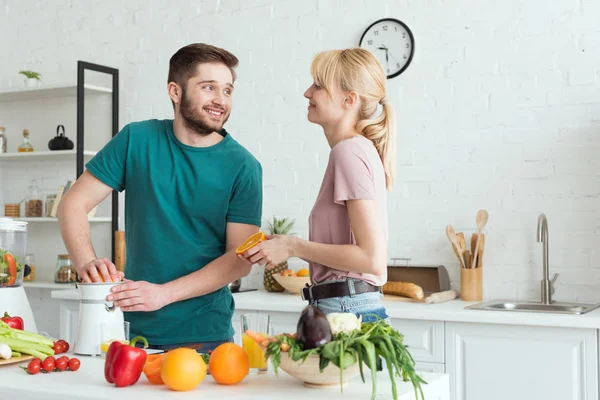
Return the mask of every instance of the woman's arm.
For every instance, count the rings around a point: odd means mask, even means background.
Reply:
[[[387,266],[387,248],[384,231],[376,201],[372,200],[347,200],[346,204],[352,229],[356,240],[356,245],[350,244],[346,245],[324,244],[305,240],[291,236],[277,235],[270,237],[271,239],[261,243],[249,250],[243,255],[252,263],[256,263],[270,268],[292,257],[297,257],[339,270],[379,275],[384,273]]]

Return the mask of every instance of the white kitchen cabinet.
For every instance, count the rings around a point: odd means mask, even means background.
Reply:
[[[415,361],[427,363],[439,363],[443,364],[445,362],[444,351],[444,321],[438,321],[418,320],[396,319],[391,319],[393,328],[404,335],[404,343],[408,348]]]
[[[65,340],[73,346],[77,335],[78,327],[79,305],[79,301],[64,300],[60,300],[60,325],[59,338]]]
[[[415,370],[421,372],[427,372],[444,373],[445,371],[445,364],[436,363],[416,362],[415,366]]]
[[[446,371],[450,376],[451,400],[532,400],[536,399],[553,400],[598,400],[598,352],[597,329],[584,329],[446,322]]]

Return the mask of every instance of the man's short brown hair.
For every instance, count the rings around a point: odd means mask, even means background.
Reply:
[[[234,82],[236,78],[236,74],[234,68],[238,67],[238,58],[234,55],[226,50],[210,45],[202,43],[195,43],[186,46],[178,50],[171,58],[169,64],[168,82],[174,82],[185,88],[188,80],[196,74],[197,65],[204,63],[222,63],[230,69]]]

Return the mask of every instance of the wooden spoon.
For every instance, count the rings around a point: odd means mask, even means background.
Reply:
[[[479,255],[475,253],[477,244],[478,236],[476,233],[472,233],[470,245],[470,249],[472,257],[471,264],[472,266],[475,261],[475,260],[478,256]],[[481,251],[481,249],[478,250]]]
[[[460,245],[454,229],[451,225],[448,225],[446,229],[446,233],[448,238],[455,247],[458,253],[458,257],[462,267],[466,268],[464,259],[463,258],[462,254],[460,251]]]
[[[478,251],[481,239],[481,236],[483,228],[484,228],[488,221],[489,216],[487,211],[482,209],[477,212],[476,219],[477,230],[478,238],[476,247],[475,252],[476,255],[478,255]],[[477,257],[473,262],[472,266],[473,268],[477,268]]]

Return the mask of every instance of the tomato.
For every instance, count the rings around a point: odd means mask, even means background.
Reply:
[[[40,365],[42,364],[42,360],[39,358],[36,357],[34,358],[30,361],[30,365],[32,363],[36,363]]]
[[[71,371],[77,371],[80,367],[80,360],[76,358],[69,359],[68,366]]]
[[[27,371],[29,374],[34,375],[40,372],[41,368],[41,363],[35,362],[35,359],[34,359],[32,360],[31,360],[27,367]]]
[[[70,347],[67,341],[66,341],[62,339],[61,339],[57,341],[61,343],[62,343],[64,349],[63,352],[68,352]]]
[[[55,368],[55,361],[54,357],[49,357],[45,358],[41,365],[41,367],[44,371],[48,372],[52,372]]]
[[[54,350],[55,354],[60,354],[65,352],[64,344],[62,342],[58,341],[56,342],[55,342],[52,348]]]
[[[66,363],[70,362],[69,361],[69,357],[67,356],[63,356],[59,357],[56,361],[57,362],[61,360],[65,360]]]
[[[68,365],[68,361],[67,361],[62,357],[57,360],[56,361],[55,365],[56,367],[59,371],[63,371],[67,369]]]

